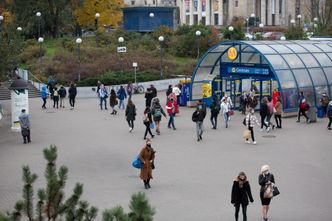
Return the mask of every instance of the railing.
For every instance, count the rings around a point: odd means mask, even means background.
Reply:
[[[29,80],[33,85],[35,87],[40,91],[41,91],[43,86],[45,86],[47,85],[43,83],[43,82],[30,72],[28,72]]]

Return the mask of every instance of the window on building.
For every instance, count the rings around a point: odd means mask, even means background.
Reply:
[[[299,15],[300,13],[301,1],[300,0],[296,0],[295,5],[295,15]]]
[[[239,1],[235,1],[235,7],[239,7],[238,6]]]
[[[147,4],[147,0],[145,0],[144,3],[146,6]]]
[[[157,1],[153,0],[153,5],[157,4],[156,3],[156,2]]]
[[[131,1],[131,5],[135,5],[135,1]]]
[[[279,14],[282,14],[283,0],[279,0]]]

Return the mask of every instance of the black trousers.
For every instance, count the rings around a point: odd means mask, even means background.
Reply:
[[[46,108],[46,101],[47,99],[46,98],[42,98],[43,102],[42,108]]]
[[[149,132],[150,136],[151,135],[152,138],[154,136],[151,131],[150,126],[150,124],[145,124],[146,128],[144,136],[144,140]]]
[[[329,121],[328,128],[331,128],[332,121],[332,117],[329,117]]]
[[[282,127],[281,123],[282,125],[281,115],[279,115],[275,114],[275,119],[277,126],[277,128],[281,128]]]
[[[30,135],[30,129],[22,129],[22,135],[24,143],[30,142],[29,143],[31,142]]]
[[[252,141],[255,141],[254,132],[254,131],[253,127],[248,127],[248,130],[250,130],[251,134]],[[248,140],[250,139],[245,139]]]
[[[298,116],[298,121],[300,121],[300,116],[303,115],[306,119],[307,121],[309,119],[307,115],[306,116],[306,111],[303,109],[299,109]]]
[[[261,115],[261,128],[262,130],[264,125],[267,129],[268,127],[268,126],[265,122],[265,117],[266,119],[267,115]]]
[[[75,97],[74,96],[70,96],[69,99],[70,106],[73,107],[75,106]]]
[[[127,120],[128,124],[130,128],[134,128],[134,120]]]
[[[57,107],[58,109],[59,102],[59,98],[57,97],[58,98],[54,97],[53,98],[53,103],[54,101],[53,108]]]
[[[211,115],[210,120],[213,127],[214,128],[216,129],[217,127],[217,116],[219,115]]]
[[[243,217],[243,221],[247,221],[247,206],[246,206],[242,204],[235,204],[235,220],[238,221],[239,212],[240,208],[240,205],[242,205],[242,211]]]

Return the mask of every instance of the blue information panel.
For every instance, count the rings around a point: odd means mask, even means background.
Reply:
[[[228,67],[228,73],[231,74],[231,73],[238,74],[248,74],[265,75],[269,75],[269,69],[263,68],[259,68],[243,67]]]

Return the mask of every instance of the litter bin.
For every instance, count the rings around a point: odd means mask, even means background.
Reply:
[[[181,86],[182,84],[180,99],[179,105],[182,106],[187,106],[187,102],[189,101],[190,95],[190,79],[186,79],[184,80],[180,80]]]
[[[314,106],[310,106],[309,110],[307,111],[307,115],[309,118],[311,122],[317,122],[316,107]]]
[[[317,117],[319,118],[323,118],[324,116],[324,111],[322,107],[320,105],[317,109]]]

